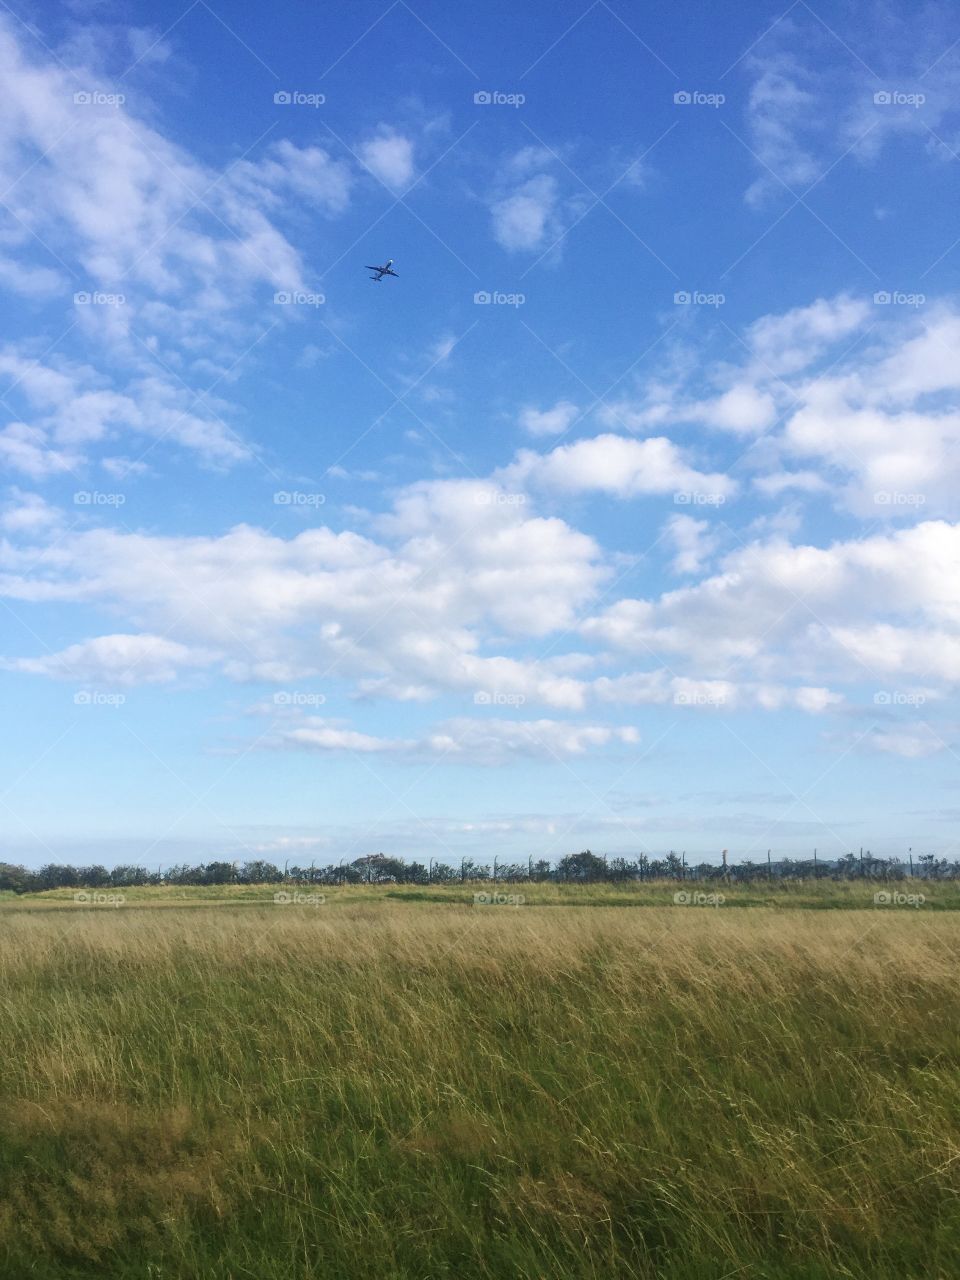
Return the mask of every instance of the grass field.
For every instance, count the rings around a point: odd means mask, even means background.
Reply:
[[[71,890],[0,902],[0,1276],[238,1279],[512,1277],[534,1280],[616,1277],[787,1277],[954,1278],[960,1269],[960,914],[950,886],[928,885],[923,907],[873,906],[874,886],[825,884],[726,890],[722,908],[673,906],[675,886],[500,886],[527,896],[524,906],[474,906],[465,888],[327,890],[324,905],[273,904],[272,889],[127,889],[121,907],[75,904]]]

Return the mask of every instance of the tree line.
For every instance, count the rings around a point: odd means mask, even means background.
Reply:
[[[808,859],[744,860],[734,863],[687,863],[686,856],[672,851],[663,856],[609,857],[586,850],[554,861],[530,858],[525,862],[480,863],[465,857],[458,866],[431,859],[426,862],[374,854],[317,867],[280,866],[258,859],[242,862],[217,861],[152,870],[133,864],[119,866],[48,864],[36,870],[0,862],[0,890],[27,893],[60,888],[93,889],[159,885],[189,886],[286,883],[327,886],[368,883],[439,884],[482,881],[497,883],[619,883],[655,880],[747,882],[774,878],[782,880],[809,878],[895,880],[918,877],[939,880],[960,878],[960,863],[931,854],[883,859],[862,850],[829,860],[814,856]]]

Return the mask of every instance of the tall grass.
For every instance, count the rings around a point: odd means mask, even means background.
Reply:
[[[0,916],[0,1275],[160,1278],[544,1277],[955,1277],[960,1249],[960,995],[956,979],[960,921],[954,913],[669,909],[663,911],[444,905],[375,895],[311,907],[263,905],[10,909]]]

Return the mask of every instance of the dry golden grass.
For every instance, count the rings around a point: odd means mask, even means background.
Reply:
[[[957,991],[960,915],[908,910],[883,912],[466,906],[329,895],[325,907],[223,905],[208,909],[4,909],[0,949],[0,1204],[0,1274],[122,1277],[586,1276],[949,1276],[960,1253],[960,996]]]

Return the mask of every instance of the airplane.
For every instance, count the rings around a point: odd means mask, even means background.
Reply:
[[[386,275],[398,277],[398,273],[392,270],[393,259],[389,259],[384,266],[368,266],[365,268],[371,271],[377,273],[369,278],[378,283]]]

